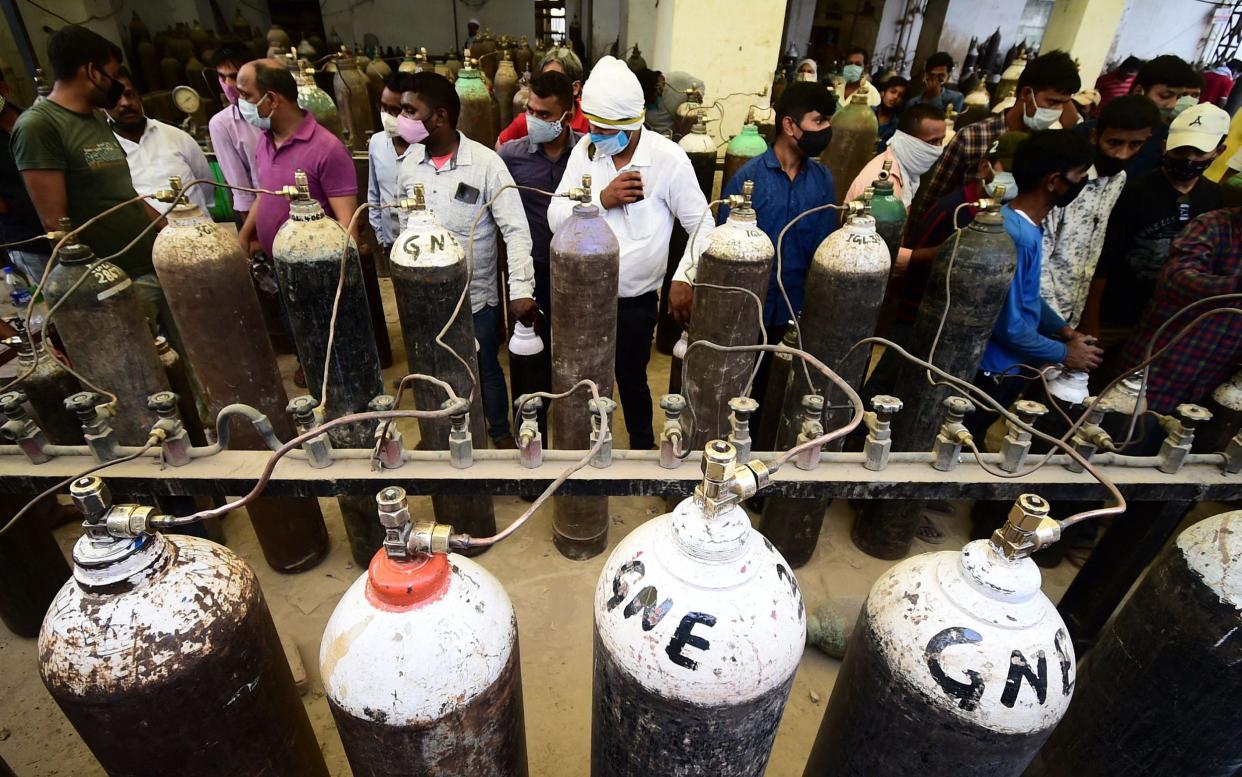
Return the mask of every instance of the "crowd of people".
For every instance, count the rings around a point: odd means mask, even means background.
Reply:
[[[1188,302],[1239,290],[1242,212],[1222,208],[1222,187],[1204,174],[1225,151],[1231,118],[1222,106],[1241,67],[1235,60],[1205,76],[1175,56],[1127,62],[1098,82],[1099,111],[1085,119],[1073,98],[1083,90],[1076,63],[1065,52],[1049,51],[1028,62],[1018,82],[1012,105],[962,128],[946,143],[945,110],[962,111],[964,95],[950,87],[956,63],[944,52],[927,58],[915,83],[896,75],[866,93],[881,129],[876,156],[849,186],[849,198],[860,196],[885,166],[909,217],[892,270],[890,337],[905,345],[937,252],[973,218],[980,199],[1000,199],[1005,231],[1014,244],[1018,264],[975,383],[1006,405],[1030,386],[1028,368],[1053,364],[1089,372],[1096,388],[1141,361],[1155,331]],[[615,364],[618,394],[631,447],[654,447],[649,361],[674,222],[696,237],[679,258],[667,305],[678,321],[693,317],[694,262],[727,206],[713,220],[686,153],[669,138],[662,96],[675,87],[653,70],[636,74],[622,61],[604,56],[586,74],[581,60],[569,49],[552,49],[534,70],[528,104],[491,148],[466,137],[458,127],[461,105],[452,83],[434,72],[392,73],[376,106],[383,130],[370,137],[367,192],[359,193],[354,161],[343,143],[299,106],[293,75],[277,60],[253,58],[243,45],[225,42],[211,61],[227,105],[209,120],[213,151],[229,184],[277,191],[305,170],[311,196],[346,227],[362,195],[373,205],[392,202],[422,185],[430,211],[465,245],[473,231],[474,271],[470,295],[489,436],[498,447],[513,446],[509,398],[501,362],[500,321],[546,322],[552,307],[549,244],[573,205],[528,189],[564,192],[591,174],[594,199],[621,246]],[[47,56],[55,81],[50,97],[23,111],[9,102],[1,110],[0,238],[9,243],[56,229],[62,216],[78,224],[118,203],[165,187],[169,176],[211,178],[204,153],[186,132],[146,116],[117,46],[87,29],[69,26],[52,35]],[[868,52],[855,48],[846,54],[841,95],[819,82],[816,62],[804,60],[774,108],[775,129],[768,151],[746,163],[721,194],[728,197],[752,180],[758,227],[774,240],[799,213],[834,200],[833,175],[817,160],[830,143],[833,115],[862,87]],[[1240,366],[1242,318],[1218,315],[1187,334],[1151,370],[1148,407],[1163,414],[1182,402],[1200,401]],[[126,207],[80,234],[98,255],[112,254],[139,288],[154,326],[160,321],[161,291],[150,260],[153,234],[126,247],[165,207],[151,199]],[[804,281],[816,248],[838,225],[827,209],[800,222],[784,239],[780,272],[788,303],[771,282],[763,319],[774,342],[804,305]],[[230,193],[244,251],[268,251],[290,208],[282,197],[236,189]],[[9,261],[33,278],[41,277],[51,246],[36,243],[8,251]],[[382,250],[389,250],[403,227],[398,212],[374,208],[368,218]],[[890,389],[891,354],[872,372],[868,393]],[[499,243],[504,244],[509,309],[501,314]],[[981,433],[991,419],[982,411],[970,421]],[[205,188],[191,198],[205,207],[214,195]]]

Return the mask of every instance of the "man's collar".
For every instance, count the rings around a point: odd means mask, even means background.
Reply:
[[[460,130],[456,130],[459,141],[454,155],[453,166],[467,165],[472,163],[472,152],[470,144],[473,143]],[[430,163],[430,157],[427,153],[426,146],[421,143],[411,144],[406,154],[411,158],[415,164]]]

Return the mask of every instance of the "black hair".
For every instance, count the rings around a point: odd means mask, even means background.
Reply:
[[[845,58],[847,59],[852,55],[857,53],[863,55],[864,67],[870,60],[870,58],[868,50],[859,46],[853,46],[846,51]]]
[[[917,131],[924,120],[945,120],[945,113],[940,109],[926,103],[919,103],[908,107],[902,112],[898,127],[900,131],[912,136],[917,136]]]
[[[460,99],[452,83],[446,77],[432,72],[424,71],[415,74],[411,91],[417,93],[420,100],[426,104],[432,111],[442,109],[446,110],[451,126],[456,127],[460,113]]]
[[[941,67],[946,68],[951,73],[955,66],[954,58],[947,52],[941,51],[933,54],[928,58],[924,65],[923,72],[926,73],[934,69]]]
[[[1019,78],[1017,86],[1018,96],[1027,86],[1036,92],[1050,89],[1063,94],[1073,95],[1080,90],[1081,81],[1077,65],[1067,52],[1060,50],[1053,50],[1036,57],[1027,64]]]
[[[241,41],[234,39],[225,39],[214,50],[210,64],[213,69],[218,68],[221,64],[230,63],[238,68],[254,59],[250,48]]]
[[[544,99],[554,97],[566,111],[573,112],[575,104],[573,93],[573,83],[565,74],[555,71],[547,71],[534,76],[530,82],[530,93]]]
[[[81,26],[69,25],[52,34],[47,45],[47,54],[54,78],[62,81],[74,78],[80,68],[91,63],[101,70],[111,59],[121,64],[124,58],[120,47],[93,31]]]
[[[128,67],[123,65],[118,68],[116,75],[117,79],[127,79],[133,86],[134,82],[134,79],[132,74]]]
[[[397,70],[391,73],[384,83],[385,88],[399,95],[409,92],[414,91],[417,83],[414,78],[415,73]]]
[[[1139,70],[1134,82],[1134,87],[1142,87],[1144,93],[1150,92],[1155,87],[1162,84],[1174,88],[1192,88],[1197,86],[1201,88],[1202,78],[1190,64],[1176,55],[1160,55],[1146,62]]]
[[[296,104],[297,100],[297,85],[293,76],[286,68],[268,65],[261,61],[255,61],[253,65],[255,73],[255,83],[261,93],[273,92]]]
[[[1143,60],[1133,55],[1128,55],[1121,63],[1118,68],[1118,70],[1125,71],[1132,71],[1136,72],[1142,68],[1145,63]]]
[[[909,88],[909,81],[903,77],[898,75],[894,75],[884,81],[880,87],[880,92],[882,93],[894,87],[902,87]]]
[[[1034,132],[1018,145],[1013,160],[1012,172],[1020,193],[1027,192],[1038,186],[1048,175],[1056,173],[1063,176],[1073,170],[1089,166],[1092,161],[1092,149],[1090,143],[1081,133],[1067,129]]]
[[[1145,96],[1132,94],[1114,99],[1102,108],[1097,118],[1096,130],[1101,136],[1107,129],[1136,130],[1154,128],[1162,124],[1160,112],[1153,101]]]
[[[797,81],[787,86],[777,106],[776,123],[780,125],[784,117],[790,117],[796,123],[800,123],[804,116],[815,110],[825,117],[831,117],[836,111],[836,102],[832,93],[820,83]]]
[[[1235,58],[1230,60],[1226,63],[1226,67],[1235,72],[1242,72],[1242,60],[1241,60]]]
[[[647,68],[636,71],[636,75],[643,93],[644,100],[644,104],[648,105],[655,101],[659,96],[656,91],[660,72]]]

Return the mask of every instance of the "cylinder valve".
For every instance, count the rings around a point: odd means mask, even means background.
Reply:
[[[27,412],[25,405],[27,398],[22,391],[11,391],[0,395],[0,411],[7,420],[0,428],[0,436],[16,444],[33,464],[40,464],[50,460],[51,456],[44,451],[49,441],[44,433]]]

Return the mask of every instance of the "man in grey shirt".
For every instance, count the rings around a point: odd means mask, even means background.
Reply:
[[[398,133],[410,146],[398,169],[398,193],[411,197],[415,184],[423,184],[428,210],[468,250],[472,222],[479,217],[473,240],[473,271],[470,294],[476,338],[479,345],[479,366],[488,432],[498,447],[515,447],[508,419],[508,397],[505,377],[499,363],[499,296],[497,290],[497,228],[503,237],[508,255],[509,315],[529,325],[537,314],[530,231],[518,190],[510,189],[498,194],[504,186],[513,184],[512,177],[496,152],[464,136],[456,128],[461,103],[452,84],[445,77],[425,71],[417,74],[402,99],[416,109],[412,117],[406,110],[399,117]]]

